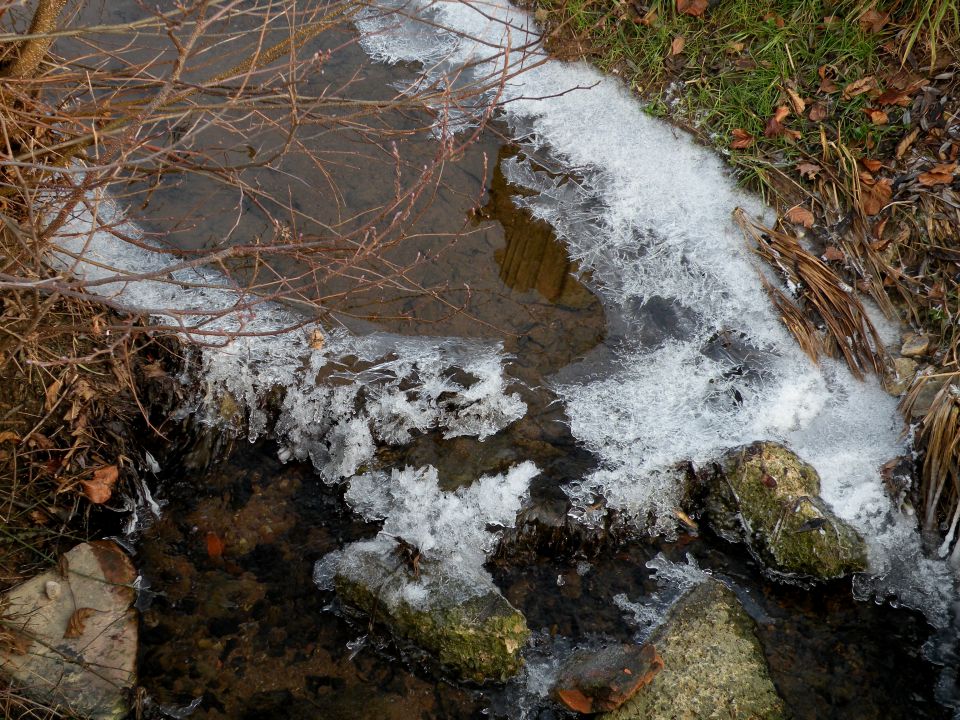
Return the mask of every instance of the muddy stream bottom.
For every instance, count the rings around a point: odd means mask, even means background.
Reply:
[[[298,718],[351,719],[512,717],[497,711],[505,691],[497,686],[466,688],[445,681],[427,659],[397,647],[381,629],[342,614],[332,593],[317,590],[312,578],[314,563],[330,551],[376,532],[377,527],[354,519],[336,488],[319,483],[309,465],[279,463],[270,444],[239,444],[226,461],[206,471],[168,483],[165,515],[141,538],[137,559],[150,590],[144,594],[141,683],[156,702],[170,709],[201,699],[191,718]],[[714,538],[684,535],[672,543],[654,539],[622,543],[587,560],[541,553],[491,565],[495,579],[509,600],[526,614],[536,642],[560,635],[573,641],[601,637],[629,640],[634,632],[612,600],[620,592],[636,603],[657,590],[645,563],[659,552],[680,563],[689,555],[702,567],[731,582],[756,622],[774,680],[796,718],[947,718],[950,713],[932,700],[938,670],[923,659],[920,650],[930,631],[920,613],[854,601],[848,580],[809,591],[765,582],[757,566],[737,548]],[[542,700],[530,717],[566,717],[565,711]]]

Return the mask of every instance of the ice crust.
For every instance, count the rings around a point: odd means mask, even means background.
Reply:
[[[266,433],[270,417],[275,417],[274,435],[279,442],[281,458],[310,460],[328,482],[350,477],[373,457],[377,442],[403,444],[413,431],[440,430],[446,438],[468,435],[484,438],[522,416],[526,408],[517,394],[508,392],[503,371],[504,358],[500,344],[451,338],[409,337],[380,333],[360,337],[310,323],[286,307],[243,295],[215,270],[191,268],[171,271],[167,280],[144,279],[98,285],[93,289],[124,307],[151,314],[158,322],[180,327],[184,335],[203,344],[197,351],[202,386],[194,403],[183,414],[197,414],[212,424],[223,424],[222,407],[227,396],[238,406],[245,421],[245,432],[251,443]],[[137,226],[122,219],[113,200],[98,194],[79,207],[58,237],[56,257],[64,269],[93,281],[113,278],[119,273],[148,274],[176,266],[176,261],[164,253],[121,241],[118,235],[143,240]],[[465,385],[451,378],[454,367],[464,371],[472,382]],[[332,365],[334,382],[318,380],[318,376]],[[323,335],[322,349],[310,346],[315,331]],[[281,388],[279,404],[268,409],[267,402]]]
[[[527,496],[530,481],[540,472],[535,464],[528,461],[514,466],[502,474],[481,477],[469,486],[447,492],[439,488],[435,467],[394,469],[388,474],[379,470],[352,478],[345,497],[357,513],[371,521],[383,521],[383,527],[375,538],[350,545],[318,561],[313,578],[321,588],[330,586],[331,579],[339,570],[355,574],[362,571],[355,559],[372,550],[383,557],[392,553],[399,539],[416,546],[423,556],[421,580],[410,577],[396,588],[406,603],[422,608],[434,602],[446,607],[452,599],[458,602],[490,592],[499,593],[484,565],[488,555],[495,547],[501,532],[489,529],[513,527],[522,503]],[[382,585],[383,577],[365,578],[373,586]],[[438,592],[457,594],[455,598],[436,598]]]
[[[825,501],[867,537],[876,588],[895,589],[903,602],[920,607],[938,624],[946,620],[945,596],[953,585],[946,565],[925,558],[912,518],[902,517],[882,489],[879,465],[906,450],[894,401],[873,378],[859,383],[841,364],[828,360],[814,367],[780,322],[758,280],[759,268],[731,214],[739,206],[750,217],[764,217],[767,212],[757,199],[738,190],[719,158],[673,128],[648,116],[622,83],[581,63],[545,62],[541,50],[519,51],[536,40],[537,28],[528,14],[501,0],[482,2],[403,2],[401,15],[360,24],[366,51],[384,62],[423,62],[426,81],[455,77],[462,83],[504,72],[504,57],[492,48],[511,46],[509,75],[499,100],[522,154],[501,164],[508,181],[537,192],[514,201],[551,225],[598,289],[614,328],[624,329],[606,344],[615,349],[615,359],[584,367],[586,379],[558,382],[555,389],[565,402],[574,436],[600,458],[599,469],[567,489],[585,519],[599,495],[611,506],[656,530],[668,528],[678,499],[677,461],[705,462],[728,448],[760,439],[782,441],[820,471]],[[651,302],[681,320],[657,328]]]

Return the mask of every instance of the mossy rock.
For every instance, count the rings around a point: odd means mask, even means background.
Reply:
[[[705,515],[715,531],[727,540],[746,543],[753,555],[776,577],[793,580],[829,580],[867,569],[867,550],[865,542],[855,529],[834,514],[820,497],[820,480],[815,469],[787,448],[772,442],[759,442],[730,452],[700,476]]]
[[[695,720],[710,718],[749,718],[757,720],[774,720],[786,717],[784,705],[770,677],[765,658],[754,630],[754,624],[732,592],[718,581],[708,578],[691,589],[673,607],[664,623],[652,635],[649,642],[656,647],[663,660],[663,668],[653,680],[617,710],[600,716],[604,720]]]
[[[461,679],[477,682],[505,680],[517,673],[523,665],[520,653],[530,634],[524,616],[511,606],[486,574],[474,574],[469,578],[450,573],[426,560],[420,567],[419,581],[390,554],[390,547],[379,540],[353,544],[345,549],[334,578],[334,586],[342,602],[362,611],[388,627],[394,635],[429,652]]]

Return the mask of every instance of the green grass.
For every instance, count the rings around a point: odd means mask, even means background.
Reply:
[[[882,57],[881,43],[890,38],[890,31],[866,34],[856,21],[863,7],[847,1],[838,5],[812,0],[721,0],[700,18],[677,13],[674,0],[654,0],[645,8],[657,11],[657,20],[648,26],[632,21],[628,4],[615,0],[540,0],[540,7],[547,11],[552,22],[568,28],[592,50],[592,61],[604,70],[615,70],[652,103],[650,114],[666,114],[697,129],[719,147],[729,147],[732,131],[738,127],[758,139],[752,148],[731,153],[748,184],[765,186],[764,169],[775,163],[785,164],[821,153],[821,125],[827,140],[856,150],[856,155],[871,155],[881,144],[902,130],[897,128],[903,110],[889,107],[890,125],[874,126],[864,111],[871,102],[866,94],[844,100],[841,91],[847,84],[890,66],[890,56]],[[803,134],[799,140],[763,137],[765,126],[779,106],[789,105],[786,87],[793,86],[809,107],[817,100],[829,105],[830,116],[818,123],[792,114],[784,125]],[[818,69],[827,65],[839,90],[833,93],[821,93]],[[684,88],[670,104],[664,93],[670,83],[683,83]],[[686,42],[679,58],[670,58],[671,43],[679,36]],[[836,20],[823,22],[830,15]]]

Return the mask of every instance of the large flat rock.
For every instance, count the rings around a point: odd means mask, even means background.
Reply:
[[[137,612],[133,607],[136,572],[128,557],[116,544],[105,540],[77,545],[64,555],[58,567],[9,590],[0,601],[4,630],[12,639],[0,652],[0,676],[24,694],[76,716],[104,720],[123,717],[129,710],[129,694],[135,683],[138,634]]]

